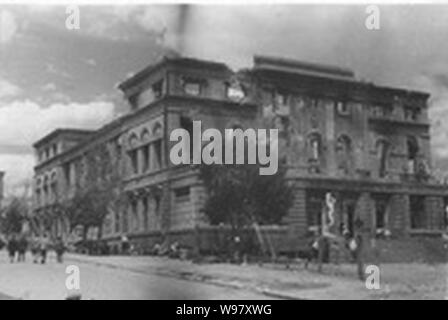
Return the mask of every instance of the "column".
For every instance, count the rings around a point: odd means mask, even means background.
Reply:
[[[359,197],[355,207],[355,222],[358,217],[363,223],[363,231],[373,234],[375,225],[375,204],[369,192],[362,192]]]
[[[404,194],[393,194],[390,199],[390,211],[389,222],[392,230],[392,234],[405,235],[410,228],[410,213],[409,196]]]
[[[140,174],[144,173],[145,162],[143,148],[138,148],[136,152],[137,152],[138,170],[138,174]]]
[[[335,176],[337,172],[336,160],[335,153],[335,120],[334,116],[335,112],[334,102],[330,100],[325,100],[325,129],[326,133],[324,142],[326,146],[326,163],[327,171],[328,175]]]
[[[286,216],[283,218],[284,222],[290,226],[292,231],[298,235],[296,236],[306,236],[307,228],[306,199],[306,190],[299,188],[295,188],[293,192],[294,192],[294,196],[293,203]]]

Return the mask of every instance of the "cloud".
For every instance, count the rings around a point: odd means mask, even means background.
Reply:
[[[6,171],[5,186],[9,193],[17,194],[18,190],[22,190],[23,184],[27,181],[32,178],[32,170],[34,163],[34,157],[32,153],[31,145],[37,140],[45,135],[58,128],[69,128],[96,129],[113,119],[115,107],[113,103],[104,101],[95,101],[84,104],[77,103],[61,104],[53,104],[45,108],[33,101],[26,100],[24,101],[13,101],[0,109],[0,128],[2,128],[2,133],[0,136],[0,171]],[[23,151],[28,149],[28,153]]]
[[[49,83],[48,83],[42,86],[41,89],[44,91],[55,91],[57,89],[55,84],[51,82]]]
[[[22,91],[18,86],[4,79],[0,78],[0,99],[9,98],[14,97],[20,94]]]
[[[4,178],[5,190],[5,195],[15,195],[19,196],[23,194],[24,186],[32,180],[33,174],[33,167],[35,163],[34,155],[30,154],[11,154],[9,155],[0,155],[0,170],[7,172]]]
[[[2,129],[2,135],[0,135],[0,149],[2,144],[30,145],[40,137],[58,128],[72,128],[95,129],[109,121],[113,118],[114,112],[114,103],[102,101],[97,101],[85,104],[74,103],[64,104],[54,104],[45,108],[30,100],[12,102],[0,109],[0,126]]]
[[[85,60],[85,63],[91,66],[96,66],[97,64],[96,60],[92,58]]]
[[[10,41],[15,35],[18,30],[18,25],[15,17],[14,14],[7,10],[1,10],[0,13],[0,44],[4,44]]]

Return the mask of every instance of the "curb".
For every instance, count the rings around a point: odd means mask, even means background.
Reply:
[[[256,287],[245,286],[241,283],[234,281],[228,281],[217,278],[210,278],[208,279],[199,275],[192,274],[192,276],[183,276],[176,272],[170,270],[166,272],[154,271],[154,274],[160,276],[188,281],[198,282],[203,283],[214,285],[221,287],[236,289],[242,289],[246,288],[248,290],[263,294],[268,297],[286,300],[308,300],[310,299],[301,298],[293,295],[289,295],[279,291]],[[91,261],[71,256],[72,257],[67,257],[67,260],[71,260],[93,265],[106,267],[108,268],[125,270],[140,273],[147,274],[141,270],[126,267],[104,262]]]

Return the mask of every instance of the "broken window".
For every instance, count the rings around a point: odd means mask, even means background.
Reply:
[[[246,97],[246,91],[244,87],[238,83],[233,83],[227,82],[225,83],[226,91],[226,97],[234,101],[240,101]]]
[[[198,96],[201,94],[202,88],[202,81],[197,79],[184,79],[183,86],[184,93],[188,95],[194,96]]]

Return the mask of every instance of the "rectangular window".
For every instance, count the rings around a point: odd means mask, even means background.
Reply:
[[[154,169],[160,169],[162,166],[162,141],[160,140],[156,140],[154,143],[154,153],[155,151],[154,159],[155,157]]]
[[[176,202],[180,202],[189,201],[190,199],[190,187],[188,186],[186,187],[184,187],[178,188],[174,190],[176,201]]]
[[[150,150],[149,145],[145,145],[142,149],[143,157],[143,172],[147,172],[149,170],[150,158]]]
[[[133,175],[138,173],[138,157],[137,150],[131,150],[129,153],[129,157],[131,165]]]
[[[68,186],[71,186],[71,176],[70,163],[65,163],[63,166],[64,177],[66,182],[67,187]]]
[[[201,82],[197,80],[185,80],[183,87],[184,92],[188,95],[195,96],[199,96],[201,93]]]
[[[135,201],[131,203],[132,221],[132,231],[138,231],[139,224],[138,213],[138,205],[136,201]]]
[[[289,94],[285,92],[281,91],[277,91],[274,96],[274,101],[276,108],[282,108],[288,106],[289,96]]]
[[[149,213],[148,202],[148,197],[147,199],[146,197],[142,199],[143,205],[143,223],[142,230],[147,231],[149,226],[148,225],[148,217]]]
[[[350,109],[348,103],[340,101],[338,101],[337,103],[336,101],[336,105],[337,113],[340,115],[349,115],[350,113]]]
[[[423,229],[426,227],[425,220],[425,207],[424,203],[425,197],[421,196],[410,196],[410,218],[411,228],[414,229]]]
[[[164,83],[163,80],[164,79],[160,80],[154,84],[153,83],[152,88],[153,94],[155,99],[160,99],[163,95],[163,87]]]
[[[420,111],[419,108],[406,107],[404,111],[405,111],[405,120],[416,121],[418,120],[419,115]]]
[[[307,223],[309,230],[313,229],[317,230],[317,229],[321,224],[321,217],[322,207],[325,197],[324,193],[316,191],[306,191],[306,213],[307,213],[306,217]]]
[[[120,231],[120,215],[118,211],[115,211],[114,216],[114,229],[115,233],[121,232]]]

